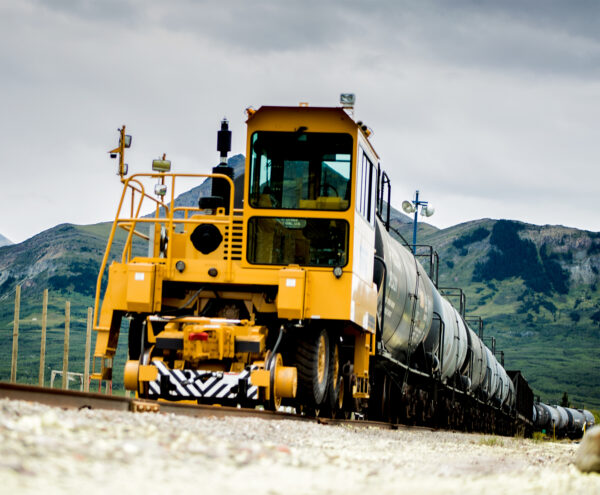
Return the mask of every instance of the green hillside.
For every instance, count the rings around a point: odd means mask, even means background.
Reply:
[[[97,276],[111,226],[110,222],[95,225],[81,226],[63,224],[43,232],[20,244],[0,247],[0,380],[10,379],[15,288],[17,284],[21,284],[21,300],[19,326],[18,382],[37,383],[39,374],[40,345],[43,291],[49,289],[45,378],[48,385],[52,369],[62,370],[65,317],[65,304],[67,300],[71,302],[70,319],[70,338],[69,371],[83,372],[86,330],[87,308],[93,306]],[[117,241],[111,259],[121,252],[125,239],[125,231],[117,232]],[[119,362],[124,362],[126,350],[124,348],[117,358]]]

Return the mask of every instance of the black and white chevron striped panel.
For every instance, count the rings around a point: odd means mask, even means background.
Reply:
[[[239,390],[246,390],[246,399],[258,400],[258,387],[250,384],[250,371],[246,369],[239,373],[207,371],[179,370],[169,369],[162,361],[153,361],[152,364],[158,368],[158,376],[156,380],[149,383],[149,397],[159,397],[169,396],[174,398],[187,399],[207,398],[212,399],[240,399]],[[168,390],[160,390],[165,385]],[[240,382],[246,382],[242,386]]]

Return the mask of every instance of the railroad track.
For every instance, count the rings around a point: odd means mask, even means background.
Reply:
[[[245,408],[196,404],[189,404],[149,401],[147,400],[68,390],[53,389],[27,385],[0,382],[0,399],[20,400],[34,402],[56,407],[72,409],[97,409],[136,412],[152,412],[168,414],[185,415],[195,417],[223,417],[228,416],[255,417],[270,420],[289,420],[310,422],[328,425],[347,425],[359,427],[374,427],[386,429],[404,429],[413,428],[434,430],[426,427],[417,427],[365,420],[337,419],[306,416],[287,412]]]

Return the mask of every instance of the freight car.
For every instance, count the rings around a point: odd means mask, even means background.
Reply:
[[[581,438],[587,429],[595,425],[594,415],[589,411],[584,409],[577,409],[559,406],[554,406],[538,402],[534,405],[532,417],[535,429],[557,437],[568,437],[572,439]]]
[[[448,300],[457,296],[462,303],[462,291],[438,287],[436,256],[430,251],[427,271],[408,247],[397,240],[390,227],[391,183],[369,138],[370,129],[353,118],[352,97],[346,94],[342,108],[268,107],[248,111],[245,173],[235,177],[227,161],[232,136],[224,120],[216,143],[222,162],[208,174],[174,174],[166,157],[153,161],[153,173],[128,175],[123,156],[132,139],[121,128],[119,146],[112,150],[124,188],[97,282],[94,321],[97,338],[92,379],[109,381],[123,318],[129,320],[129,357],[124,374],[125,387],[148,399],[269,407],[276,410],[284,403],[303,413],[361,417],[508,433],[531,426],[531,405],[515,393],[526,388],[520,375],[514,382],[465,319],[463,303],[458,310]],[[176,188],[185,180],[202,181],[212,180],[212,192],[190,207],[176,204]],[[106,287],[101,284],[118,228],[127,231],[122,257],[110,265]],[[141,216],[150,203],[155,214]],[[147,243],[147,252],[139,251],[139,240]]]

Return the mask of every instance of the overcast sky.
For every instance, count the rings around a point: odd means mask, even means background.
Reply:
[[[177,172],[207,172],[217,163],[216,132],[224,115],[232,122],[234,153],[245,153],[245,107],[267,105],[295,105],[305,101],[314,106],[337,106],[341,91],[357,94],[356,115],[375,131],[372,140],[392,181],[393,205],[412,198],[416,189],[437,208],[429,222],[441,228],[483,217],[515,219],[537,224],[561,224],[600,232],[600,138],[600,1],[548,1],[254,0],[221,1],[179,0],[5,0],[0,2],[0,135],[2,172],[0,233],[17,243],[59,223],[89,224],[113,218],[121,187],[107,151],[117,144],[117,128],[124,124],[135,139],[126,159],[132,172],[150,171],[151,160],[166,152]]]

